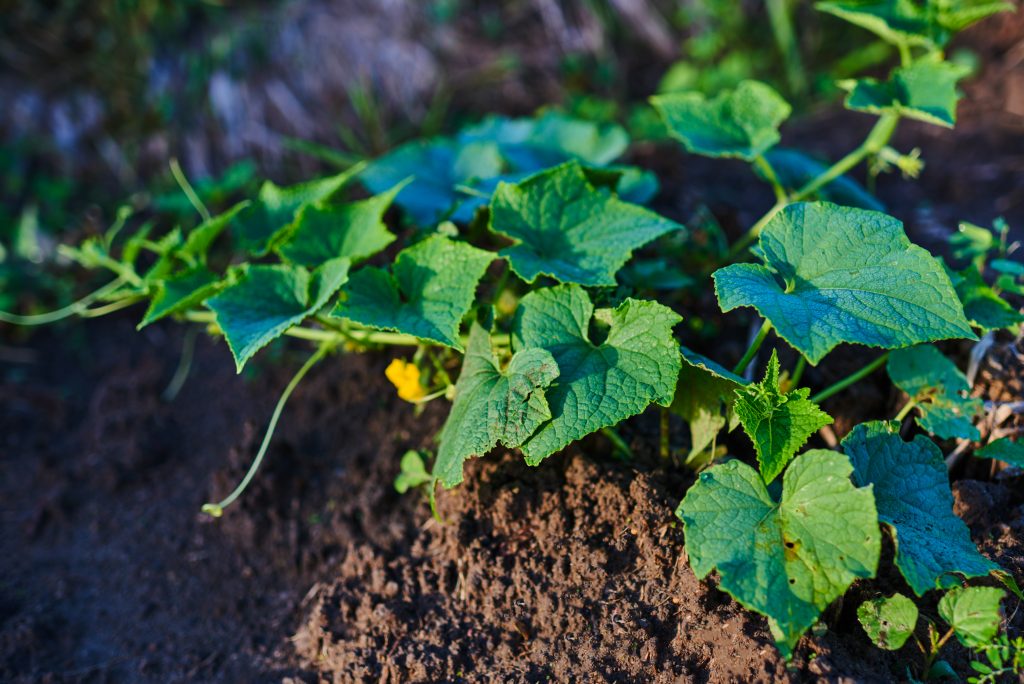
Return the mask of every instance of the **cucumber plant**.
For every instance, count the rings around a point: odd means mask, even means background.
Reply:
[[[213,216],[196,200],[203,222],[156,237],[151,221],[125,236],[125,215],[109,232],[63,252],[85,267],[110,271],[114,280],[78,302],[50,315],[0,315],[7,322],[34,325],[74,314],[90,317],[146,302],[139,328],[166,318],[202,325],[225,340],[239,372],[266,346],[285,336],[309,342],[315,349],[284,390],[250,468],[236,490],[203,510],[218,517],[247,487],[265,455],[287,399],[314,365],[330,353],[398,348],[386,372],[400,398],[418,406],[430,401],[451,401],[432,466],[420,451],[403,456],[398,489],[454,487],[463,481],[465,462],[499,446],[520,451],[532,467],[587,435],[602,433],[628,454],[615,426],[655,405],[661,407],[661,454],[672,455],[667,418],[674,413],[689,426],[691,440],[682,462],[700,473],[678,506],[691,567],[701,579],[716,571],[723,591],[765,617],[780,651],[789,658],[800,638],[853,582],[875,577],[886,534],[896,543],[895,564],[916,597],[937,589],[956,592],[966,580],[994,575],[1019,594],[1012,578],[978,552],[964,523],[954,515],[946,466],[939,446],[923,433],[905,442],[898,427],[913,411],[920,430],[941,439],[979,440],[974,419],[983,406],[967,396],[967,379],[932,343],[1019,325],[1024,318],[1001,297],[1021,274],[1004,239],[990,265],[1011,280],[992,288],[981,271],[996,241],[967,243],[972,270],[957,272],[908,239],[901,223],[847,173],[859,165],[920,170],[918,157],[893,150],[889,140],[903,118],[951,128],[964,70],[944,59],[943,46],[953,32],[1007,6],[945,0],[824,3],[821,8],[896,44],[902,60],[887,79],[846,82],[846,107],[878,118],[863,142],[831,165],[777,145],[792,107],[767,85],[750,81],[720,94],[673,93],[652,99],[670,132],[693,154],[744,159],[774,191],[776,202],[704,272],[683,273],[680,287],[712,286],[723,313],[750,309],[761,323],[748,349],[731,368],[685,347],[676,330],[683,318],[664,288],[623,276],[627,262],[644,263],[644,246],[688,239],[687,228],[645,206],[659,186],[652,172],[618,162],[630,143],[624,129],[549,112],[530,119],[491,118],[449,137],[415,141],[340,174],[287,188],[266,182],[255,196]],[[821,403],[882,367],[909,398],[894,420],[858,424],[835,450],[803,449],[812,435],[833,421]],[[807,365],[819,365],[841,343],[876,349],[858,371],[816,392],[800,383]],[[863,607],[861,619],[884,648],[899,648],[907,636],[878,628],[879,615],[910,616],[909,600]],[[774,350],[755,382],[756,358],[772,335],[796,352],[797,363],[784,370]],[[753,445],[751,464],[724,454],[718,439],[739,426]],[[1021,458],[1016,443],[992,442],[977,455],[1014,462]],[[373,195],[349,199],[356,180]],[[396,228],[392,206],[406,222]]]

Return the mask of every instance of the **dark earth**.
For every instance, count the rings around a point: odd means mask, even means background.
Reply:
[[[252,373],[236,377],[225,345],[201,335],[191,376],[173,402],[160,398],[176,368],[184,335],[171,323],[136,333],[131,313],[32,332],[0,327],[0,682],[698,681],[901,681],[922,662],[913,644],[894,654],[874,649],[855,620],[862,599],[907,589],[884,551],[878,580],[860,583],[823,615],[825,627],[804,638],[790,665],[778,658],[763,619],[744,611],[711,581],[698,582],[688,567],[681,528],[671,514],[692,479],[686,472],[666,467],[653,452],[658,415],[646,414],[622,427],[636,454],[632,462],[616,460],[602,437],[592,437],[531,469],[516,454],[496,453],[468,464],[465,486],[438,496],[438,522],[420,492],[398,495],[392,485],[401,455],[409,448],[430,449],[445,408],[435,402],[418,418],[384,378],[387,354],[330,357],[309,376],[289,403],[263,469],[246,495],[218,521],[198,513],[201,505],[228,493],[248,466],[275,400],[307,351],[294,343],[262,357]],[[1024,121],[1008,114],[1022,35],[1020,21],[972,36],[986,69],[969,87],[956,132],[907,124],[896,139],[901,150],[920,145],[928,166],[918,182],[884,176],[878,193],[918,243],[938,250],[961,218],[984,225],[1001,213],[1020,231],[1024,226]],[[654,147],[635,154],[664,178],[658,209],[685,222],[704,203],[731,232],[751,223],[772,198],[743,168]],[[1024,475],[967,457],[952,469],[957,506],[982,551],[1024,582]],[[861,420],[891,417],[903,400],[879,373],[824,405],[836,419],[833,435],[816,436],[810,446],[826,446]],[[1024,400],[1024,341],[1000,336],[978,371],[973,394],[998,403]],[[864,117],[828,110],[792,124],[786,140],[834,157],[854,145],[868,124]],[[804,381],[817,389],[864,364],[862,351],[839,349],[826,372],[809,369]],[[732,315],[721,320],[731,342],[706,345],[717,359],[738,358],[747,321]],[[1003,603],[1010,636],[1024,634],[1024,612],[1013,598]],[[953,641],[943,654],[958,672],[966,673],[970,655]],[[1024,419],[1017,415],[981,430],[1021,431]],[[943,346],[965,365],[970,345]],[[715,316],[712,300],[692,303],[701,316]],[[738,456],[750,453],[741,436],[728,442]],[[936,597],[928,598],[923,613],[933,616]]]

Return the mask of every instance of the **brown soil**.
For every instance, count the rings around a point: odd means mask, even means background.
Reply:
[[[200,504],[227,491],[245,469],[276,392],[286,383],[289,358],[251,380],[233,376],[224,347],[202,340],[192,376],[176,402],[160,401],[180,341],[159,328],[137,337],[128,319],[118,319],[33,337],[31,363],[4,364],[0,389],[0,515],[0,678],[4,681],[329,681],[677,681],[892,680],[915,658],[911,650],[896,657],[872,650],[852,615],[861,596],[902,588],[891,568],[827,614],[828,632],[805,639],[789,671],[773,649],[763,620],[742,610],[710,582],[699,583],[687,566],[681,530],[671,515],[689,480],[644,453],[649,420],[634,421],[629,432],[640,455],[629,465],[611,459],[598,438],[531,469],[509,454],[471,462],[465,487],[439,497],[439,524],[420,495],[397,496],[391,485],[404,449],[427,447],[443,415],[439,405],[417,419],[383,379],[384,356],[331,358],[295,395],[256,486],[218,522],[197,514]],[[985,552],[1019,575],[1024,569],[1024,490],[1018,481],[958,483],[959,505]],[[1021,615],[1010,610],[1010,630],[1023,628]],[[954,648],[954,664],[967,666]]]

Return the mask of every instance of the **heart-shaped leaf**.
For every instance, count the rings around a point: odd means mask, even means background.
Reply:
[[[801,635],[816,622],[822,611],[857,579],[875,576],[882,541],[871,487],[856,488],[850,481],[851,465],[843,455],[825,450],[809,450],[794,461],[783,477],[781,497],[774,499],[756,470],[736,460],[703,471],[675,512],[685,525],[686,548],[693,571],[701,580],[717,567],[721,587],[745,607],[768,617],[770,629],[782,654],[788,659]]]
[[[562,282],[596,286],[612,286],[616,284],[615,275],[630,257],[633,250],[668,232],[683,229],[680,225],[645,208],[622,201],[606,188],[594,188],[577,162],[570,162],[530,177],[517,184],[500,183],[491,202],[490,230],[516,242],[498,253],[508,259],[514,271],[530,284],[541,275],[548,275]]]
[[[753,307],[773,324],[777,333],[815,365],[839,343],[847,342],[892,349],[947,338],[975,339],[948,276],[937,259],[908,240],[899,221],[881,213],[820,202],[790,204],[770,220],[761,235],[757,252],[765,264],[735,264],[713,273],[719,304],[724,312],[743,306]]]
[[[599,310],[595,316],[593,305],[585,290],[574,284],[533,291],[520,301],[513,329],[513,342],[516,349],[542,348],[550,352],[560,371],[558,382],[545,392],[553,417],[521,446],[529,464],[534,465],[574,441],[602,428],[614,425],[641,412],[653,402],[668,406],[672,401],[681,364],[679,350],[671,330],[682,318],[657,302],[628,299],[614,310]],[[598,344],[592,342],[589,334],[592,318],[606,326],[607,336]]]
[[[964,396],[971,389],[966,376],[933,345],[920,345],[892,352],[887,362],[887,371],[894,384],[909,395],[911,400],[917,402],[920,414],[916,421],[924,429],[942,439],[962,439],[977,440],[981,435],[971,420],[981,409],[982,401]]]
[[[791,112],[791,107],[774,89],[763,83],[748,80],[740,83],[734,90],[722,92],[710,100],[698,92],[671,93],[654,97],[650,100],[667,125],[670,135],[681,141],[690,152],[713,157],[737,157],[750,161],[764,154],[780,140],[778,128]]]
[[[904,117],[951,128],[955,125],[957,104],[960,96],[956,83],[970,72],[964,66],[947,62],[918,61],[909,66],[894,69],[888,80],[883,82],[870,78],[840,83],[850,91],[845,101],[846,108],[877,114],[892,112]]]
[[[463,351],[459,336],[459,325],[472,306],[477,286],[494,254],[437,234],[400,252],[390,270],[373,267],[365,267],[353,273],[332,314],[375,329],[400,332]]]
[[[499,443],[509,448],[518,448],[542,424],[552,417],[544,392],[559,375],[559,370],[550,352],[539,348],[523,349],[513,355],[506,369],[502,370],[492,350],[490,339],[491,321],[487,320],[483,325],[476,321],[471,328],[467,351],[456,387],[455,399],[447,420],[439,435],[440,446],[433,473],[447,489],[463,481],[463,464],[467,458],[482,456]]]
[[[873,485],[879,520],[891,530],[896,543],[896,565],[918,597],[932,589],[956,586],[961,582],[957,576],[980,577],[1000,569],[998,565],[981,556],[971,539],[967,525],[953,513],[953,499],[945,462],[938,447],[926,437],[919,435],[911,442],[903,442],[898,433],[898,424],[877,421],[858,425],[841,443],[854,466],[854,482],[861,486]]]

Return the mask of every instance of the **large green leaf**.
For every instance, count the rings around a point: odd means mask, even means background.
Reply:
[[[363,169],[360,165],[336,175],[289,187],[281,187],[267,180],[260,189],[257,199],[238,214],[232,222],[235,240],[240,248],[256,256],[264,256],[288,233],[300,209],[307,205],[330,199],[356,175]]]
[[[924,429],[942,439],[963,439],[976,440],[980,438],[980,433],[971,420],[981,409],[982,401],[964,396],[970,389],[966,376],[933,345],[920,345],[914,347],[893,351],[887,362],[887,371],[894,384],[909,395],[912,401],[917,401],[920,414],[916,422]]]
[[[688,423],[691,436],[691,448],[687,458],[692,458],[712,445],[719,432],[727,425],[730,431],[740,422],[734,409],[737,396],[735,391],[748,385],[749,381],[732,373],[715,362],[682,346],[681,353],[683,362],[674,399],[670,409]]]
[[[913,633],[918,619],[918,609],[912,600],[899,592],[890,597],[881,597],[863,602],[858,608],[857,615],[864,630],[875,645],[886,650],[899,650]]]
[[[395,240],[395,235],[390,232],[383,221],[383,216],[405,183],[400,183],[387,191],[364,200],[338,205],[307,205],[299,212],[294,229],[279,248],[279,252],[288,260],[312,268],[332,258],[347,257],[354,264],[376,254]]]
[[[348,277],[349,260],[344,257],[326,262],[312,272],[298,266],[270,265],[250,266],[241,280],[210,299],[207,304],[215,312],[217,324],[223,332],[233,355],[239,372],[255,353],[285,332],[322,308]]]
[[[657,302],[628,299],[614,310],[603,309],[596,312],[587,293],[575,284],[533,291],[520,301],[513,329],[514,349],[544,348],[551,353],[560,371],[559,380],[545,393],[553,416],[521,447],[529,464],[534,465],[574,441],[604,427],[611,426],[641,412],[654,401],[667,407],[672,401],[681,364],[679,350],[671,330],[682,318]],[[597,345],[591,341],[589,333],[593,318],[595,323],[607,326],[605,339]]]
[[[790,204],[770,220],[761,235],[757,252],[765,264],[735,264],[713,273],[720,307],[725,311],[744,306],[753,307],[772,323],[779,335],[815,364],[840,343],[847,342],[892,349],[929,341],[951,338],[975,339],[948,276],[937,259],[908,240],[899,221],[882,213],[818,202]]]
[[[873,32],[884,40],[895,45],[917,45],[931,48],[944,46],[951,36],[978,21],[996,13],[1015,10],[1013,2],[985,0],[930,0],[924,3],[913,0],[839,0],[834,2],[823,2],[815,4],[817,8]]]
[[[807,398],[811,390],[804,388],[783,392],[779,386],[780,365],[774,349],[762,381],[736,390],[735,410],[746,433],[754,445],[762,476],[766,483],[770,483],[782,472],[786,465],[812,434],[825,425],[832,423],[832,418]]]
[[[455,138],[439,138],[407,144],[372,162],[362,176],[363,182],[374,192],[382,192],[404,179],[413,177],[412,183],[399,194],[396,201],[421,225],[430,225],[446,215],[457,221],[466,222],[472,219],[477,209],[485,205],[500,181],[517,182],[537,171],[574,159],[590,166],[606,166],[623,154],[628,144],[628,136],[622,128],[613,124],[601,124],[573,118],[554,112],[547,112],[539,117],[516,119],[494,116],[463,130]],[[616,189],[620,195],[646,199],[651,195],[651,178],[632,167],[623,167]]]
[[[495,177],[504,172],[505,164],[498,147],[492,143],[479,143],[463,145],[449,138],[415,141],[399,147],[371,163],[360,176],[362,182],[374,193],[382,193],[408,179],[413,180],[397,194],[396,201],[420,226],[429,226],[457,208],[468,196],[458,190],[458,186],[471,185],[475,179]]]
[[[1019,468],[1024,468],[1024,443],[1016,442],[1007,437],[995,440],[984,447],[974,452],[975,457],[988,458],[998,460]]]
[[[824,450],[810,450],[795,460],[784,475],[780,499],[773,498],[756,470],[736,460],[703,471],[680,505],[676,514],[684,521],[687,553],[694,573],[703,580],[716,567],[721,579],[720,587],[747,608],[766,616],[780,651],[788,658],[800,637],[831,602],[843,594],[854,580],[875,575],[880,551],[880,534],[871,487],[855,488],[850,481],[851,465],[843,455]]]
[[[137,326],[140,329],[169,315],[181,312],[198,305],[228,285],[229,281],[225,280],[209,271],[204,267],[198,267],[167,278],[159,283],[143,319]]]
[[[455,399],[447,420],[439,435],[440,444],[433,473],[447,489],[463,481],[463,465],[466,459],[483,455],[499,443],[509,448],[517,448],[552,416],[544,392],[560,374],[552,354],[540,348],[523,349],[514,354],[504,371],[495,357],[490,342],[490,320],[483,325],[476,321],[471,328],[467,351],[456,387]]]
[[[940,600],[938,606],[939,614],[952,628],[963,645],[969,648],[978,648],[990,642],[998,632],[1001,621],[1000,604],[1006,593],[995,587],[956,587],[949,590]]]
[[[496,144],[512,169],[522,172],[531,172],[559,164],[570,159],[575,159],[589,165],[606,166],[622,155],[628,147],[629,137],[625,130],[616,124],[605,124],[573,118],[557,112],[549,111],[536,118],[511,119],[492,115],[479,124],[467,128],[460,132],[459,139],[462,143],[483,142]]]
[[[491,202],[490,230],[515,242],[498,253],[509,260],[514,271],[530,284],[541,275],[548,275],[560,281],[595,286],[616,284],[615,275],[630,257],[633,250],[668,232],[683,229],[680,225],[645,208],[622,201],[606,188],[594,188],[577,162],[570,162],[530,177],[517,184],[500,183]]]
[[[884,82],[871,78],[842,82],[850,91],[844,103],[850,109],[878,114],[892,112],[904,117],[951,128],[955,123],[959,94],[955,84],[970,72],[963,66],[947,62],[918,61],[909,66],[894,69],[888,80]]]
[[[815,6],[818,10],[826,12],[874,33],[891,44],[928,45],[932,43],[932,29],[924,7],[914,0],[842,0],[835,2],[818,2]]]
[[[671,135],[682,142],[690,152],[715,157],[738,157],[749,161],[763,154],[780,140],[778,127],[791,113],[791,106],[770,86],[756,81],[743,81],[734,90],[722,92],[710,100],[698,92],[672,93],[652,97],[651,102],[665,121]]]
[[[862,486],[873,485],[879,520],[891,530],[896,544],[896,564],[912,589],[919,596],[932,589],[956,586],[960,581],[957,575],[977,578],[999,570],[999,566],[980,555],[971,539],[967,525],[953,513],[953,500],[945,462],[938,447],[926,437],[919,435],[911,442],[903,442],[898,433],[898,424],[875,421],[858,425],[841,443],[854,466],[854,481]]]
[[[365,267],[353,273],[332,314],[375,329],[401,332],[463,351],[459,336],[459,325],[472,305],[478,283],[493,259],[493,254],[437,234],[400,252],[390,270],[373,267]]]

